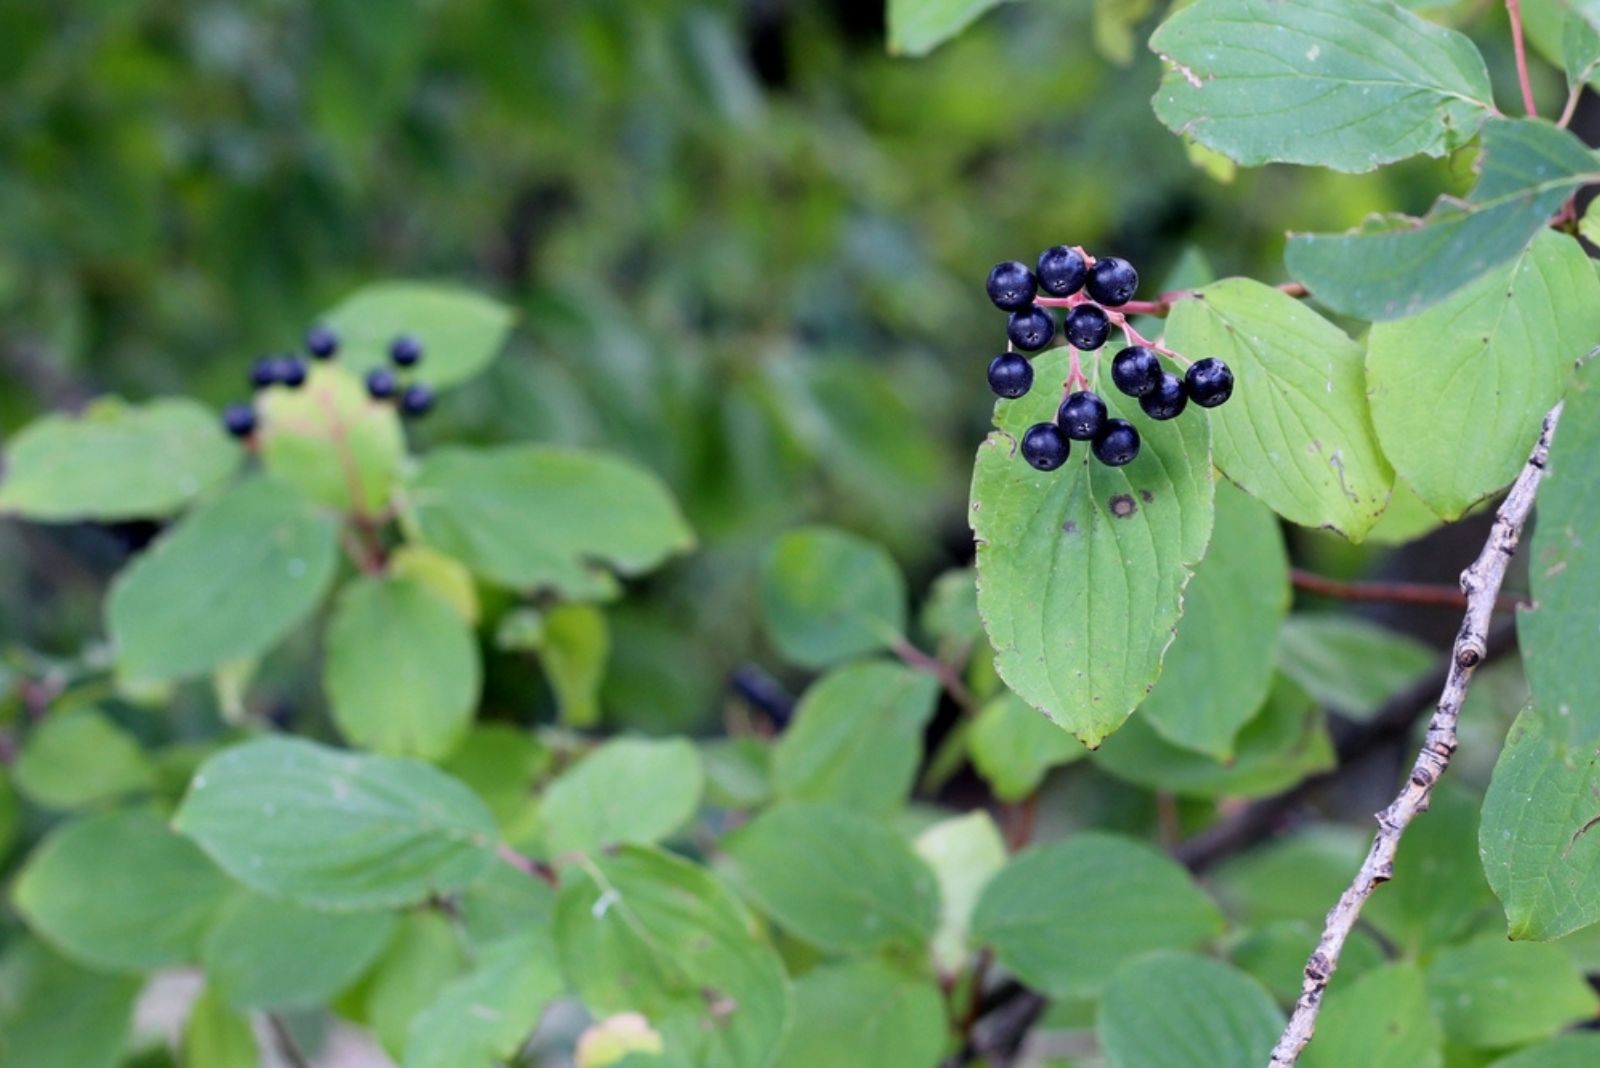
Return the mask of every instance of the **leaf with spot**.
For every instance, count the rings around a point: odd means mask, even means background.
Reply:
[[[1094,461],[1081,446],[1059,471],[1036,472],[1019,456],[1016,445],[1029,425],[1053,419],[1060,398],[1049,384],[1066,379],[1068,356],[1059,348],[1034,358],[1038,384],[1028,396],[996,405],[997,430],[978,448],[969,514],[977,544],[979,608],[995,651],[997,671],[1013,691],[1092,747],[1117,728],[1152,688],[1181,611],[1182,593],[1210,538],[1214,503],[1209,451],[1211,420],[1196,413],[1167,423],[1147,420],[1132,401],[1109,388],[1100,391],[1112,415],[1135,421],[1144,442],[1139,457],[1127,467],[1111,468]]]
[[[1170,128],[1244,165],[1290,162],[1354,172],[1367,171],[1420,153],[1441,156],[1469,139],[1494,109],[1491,84],[1483,59],[1470,39],[1381,0],[1198,0],[1171,15],[1151,37],[1150,46],[1168,67],[1153,102],[1157,116]]]
[[[1232,368],[1237,383],[1231,401],[1210,412],[1216,465],[1235,483],[1288,520],[1306,526],[1327,527],[1359,541],[1383,513],[1393,482],[1393,471],[1379,449],[1368,408],[1362,348],[1335,325],[1281,290],[1249,279],[1233,278],[1200,289],[1195,299],[1177,302],[1169,319],[1166,342],[1190,358],[1219,357]]]
[[[1571,133],[1536,119],[1494,119],[1484,126],[1479,180],[1466,200],[1441,199],[1426,218],[1376,218],[1349,234],[1291,234],[1285,260],[1292,275],[1306,284],[1319,301],[1338,312],[1375,322],[1414,315],[1519,254],[1544,227],[1558,207],[1580,187],[1600,179],[1600,159]]]

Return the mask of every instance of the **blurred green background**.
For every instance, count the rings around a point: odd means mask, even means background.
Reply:
[[[7,0],[0,16],[0,432],[105,391],[136,399],[185,392],[217,405],[242,396],[250,357],[292,347],[317,314],[362,282],[400,276],[464,281],[511,303],[522,317],[512,349],[491,374],[449,397],[421,440],[541,440],[604,447],[644,461],[672,484],[701,537],[702,551],[642,584],[610,612],[614,646],[605,704],[619,724],[691,729],[714,715],[730,669],[756,657],[753,568],[773,534],[802,520],[832,521],[886,541],[921,588],[938,571],[971,558],[964,503],[972,450],[989,424],[983,369],[1004,335],[981,287],[988,266],[1063,241],[1134,259],[1152,292],[1186,250],[1199,248],[1215,270],[1281,281],[1282,230],[1348,226],[1370,210],[1423,209],[1435,190],[1471,184],[1465,160],[1421,161],[1358,179],[1278,167],[1227,177],[1198,164],[1149,113],[1158,65],[1143,49],[1142,5],[1058,0],[1004,6],[926,60],[889,57],[880,5],[860,0],[435,0],[247,0],[223,2]],[[98,633],[101,583],[149,530],[52,529],[0,527],[0,621],[14,649],[69,656]],[[526,717],[528,687],[517,666],[491,668],[489,707]],[[1484,33],[1492,64],[1505,64],[1503,34]]]

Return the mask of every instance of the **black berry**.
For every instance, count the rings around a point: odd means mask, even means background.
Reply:
[[[405,389],[400,402],[401,413],[408,417],[420,417],[430,411],[434,404],[435,396],[432,389],[421,383],[413,383]]]
[[[1082,441],[1093,440],[1100,434],[1108,416],[1107,408],[1104,402],[1097,394],[1087,391],[1075,391],[1064,400],[1058,410],[1057,423],[1064,434],[1070,439]]]
[[[1015,399],[1023,396],[1030,390],[1034,377],[1033,365],[1026,359],[1012,351],[995,356],[988,367],[988,382],[994,393],[1002,398]]]
[[[224,409],[222,419],[224,427],[229,434],[237,438],[245,438],[254,433],[257,425],[257,418],[252,405],[240,403],[231,405]]]
[[[1185,377],[1187,394],[1199,405],[1206,408],[1216,407],[1228,400],[1232,392],[1234,379],[1231,371],[1222,360],[1207,357],[1196,361],[1188,370]]]
[[[1064,333],[1070,344],[1081,350],[1096,350],[1104,345],[1109,336],[1111,327],[1109,318],[1100,307],[1090,304],[1081,304],[1071,309],[1067,316],[1064,327]]]
[[[1188,399],[1183,380],[1174,374],[1164,372],[1161,377],[1155,390],[1139,398],[1140,405],[1146,415],[1156,420],[1167,420],[1176,417],[1185,409]]]
[[[1058,469],[1067,459],[1070,451],[1070,442],[1054,423],[1040,423],[1032,426],[1024,434],[1021,445],[1022,456],[1033,467],[1043,472]]]
[[[1057,245],[1041,253],[1037,265],[1037,279],[1039,287],[1052,296],[1063,297],[1072,295],[1082,289],[1088,274],[1087,265],[1082,255],[1068,246]]]
[[[307,368],[305,362],[299,357],[278,357],[276,372],[277,381],[288,388],[296,389],[304,385],[307,375]]]
[[[1045,347],[1054,336],[1056,325],[1054,317],[1049,311],[1037,305],[1031,305],[1024,310],[1015,311],[1010,315],[1007,326],[1007,335],[1014,346],[1025,351],[1036,351]]]
[[[1115,467],[1126,465],[1136,458],[1140,448],[1140,437],[1135,427],[1127,421],[1119,419],[1111,419],[1106,422],[1103,432],[1092,444],[1093,454],[1105,465]]]
[[[1107,306],[1116,307],[1127,303],[1136,293],[1139,283],[1138,272],[1125,260],[1115,257],[1107,257],[1097,261],[1090,271],[1087,283],[1088,294],[1096,301]]]
[[[1157,389],[1163,371],[1155,352],[1142,346],[1130,346],[1119,352],[1112,362],[1111,369],[1113,382],[1120,391],[1132,397],[1142,397]]]
[[[392,341],[389,350],[389,357],[395,365],[401,367],[412,367],[421,361],[423,354],[423,348],[420,342],[414,337],[410,335],[401,335]]]
[[[250,381],[253,387],[258,389],[273,386],[278,380],[278,361],[276,357],[262,357],[253,361],[250,368]]]
[[[369,371],[365,379],[368,395],[374,399],[381,400],[393,397],[398,389],[398,383],[394,374],[386,368],[379,367]]]
[[[1017,261],[1008,261],[996,265],[989,274],[986,285],[989,298],[999,309],[1016,312],[1026,308],[1032,303],[1037,291],[1036,278],[1025,264]]]
[[[338,350],[339,340],[335,332],[329,327],[322,325],[317,325],[309,330],[305,339],[305,348],[312,357],[320,360],[332,358]]]

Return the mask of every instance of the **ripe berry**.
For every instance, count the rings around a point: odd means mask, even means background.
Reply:
[[[1044,348],[1054,336],[1056,325],[1054,317],[1049,311],[1036,305],[1031,305],[1024,310],[1015,311],[1010,315],[1007,326],[1007,335],[1014,347],[1031,352]]]
[[[223,410],[222,420],[224,427],[229,434],[236,438],[247,438],[254,432],[257,425],[257,417],[251,404],[232,404]]]
[[[988,369],[988,382],[994,393],[1003,398],[1014,399],[1023,396],[1030,390],[1034,377],[1032,365],[1028,360],[1013,352],[1007,352],[996,356],[991,362]]]
[[[370,370],[366,377],[366,386],[369,396],[376,400],[384,400],[394,396],[398,388],[398,382],[392,371],[382,367]]]
[[[260,389],[274,385],[278,380],[278,362],[276,357],[261,357],[252,362],[250,370],[250,381],[253,387]]]
[[[1120,391],[1131,397],[1143,397],[1156,389],[1160,382],[1162,367],[1154,352],[1142,346],[1130,346],[1119,352],[1112,362],[1111,370],[1113,382]]]
[[[1017,261],[1008,261],[996,265],[989,274],[986,285],[989,298],[999,309],[1016,312],[1026,308],[1032,303],[1037,290],[1035,277],[1025,264]]]
[[[1093,392],[1080,390],[1072,393],[1063,401],[1058,410],[1057,423],[1069,439],[1084,441],[1093,440],[1100,434],[1108,416],[1107,408],[1103,400]]]
[[[311,328],[308,332],[305,339],[305,347],[311,356],[320,360],[329,359],[336,353],[339,345],[339,340],[335,332],[329,327],[322,325],[318,325]]]
[[[1033,467],[1042,471],[1051,471],[1057,469],[1067,460],[1071,443],[1054,423],[1040,423],[1032,426],[1024,434],[1021,445],[1022,456]]]
[[[393,363],[400,367],[412,367],[421,361],[423,354],[423,348],[419,340],[410,335],[401,335],[392,341],[389,350],[389,356]]]
[[[1127,303],[1137,291],[1139,282],[1138,273],[1128,261],[1115,257],[1107,257],[1097,261],[1090,271],[1086,289],[1091,298],[1106,306],[1117,307]]]
[[[1054,297],[1066,297],[1078,292],[1083,286],[1088,274],[1087,265],[1082,255],[1068,246],[1058,245],[1042,252],[1037,263],[1037,276],[1039,287]]]
[[[277,358],[276,377],[278,382],[291,389],[297,389],[305,383],[307,375],[307,368],[305,362],[298,357],[286,356]]]
[[[421,383],[413,383],[405,389],[400,402],[401,414],[407,417],[419,417],[426,414],[433,407],[435,396],[431,388]]]
[[[1131,423],[1120,419],[1109,419],[1102,433],[1092,444],[1093,454],[1105,465],[1115,467],[1126,465],[1136,458],[1141,444],[1138,432]]]
[[[1186,408],[1188,398],[1183,380],[1174,374],[1163,372],[1156,389],[1140,398],[1139,403],[1146,415],[1156,420],[1166,420],[1174,418]]]
[[[1109,318],[1100,307],[1090,304],[1081,304],[1071,309],[1065,321],[1064,332],[1069,342],[1079,350],[1096,350],[1103,346],[1109,336],[1111,326]]]
[[[1199,405],[1206,408],[1216,407],[1228,400],[1232,392],[1234,379],[1231,371],[1222,360],[1207,357],[1197,361],[1186,371],[1185,382],[1187,393]]]

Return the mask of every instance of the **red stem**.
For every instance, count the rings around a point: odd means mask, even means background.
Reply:
[[[1337,580],[1300,569],[1292,569],[1290,577],[1295,588],[1324,597],[1359,602],[1375,602],[1464,609],[1467,603],[1466,595],[1455,587],[1405,582],[1361,582]],[[1503,596],[1496,600],[1496,610],[1513,611],[1520,602],[1517,597]]]
[[[1519,83],[1526,114],[1531,117],[1537,117],[1537,108],[1532,91],[1522,23],[1520,0],[1506,0],[1506,7],[1510,22]]]

